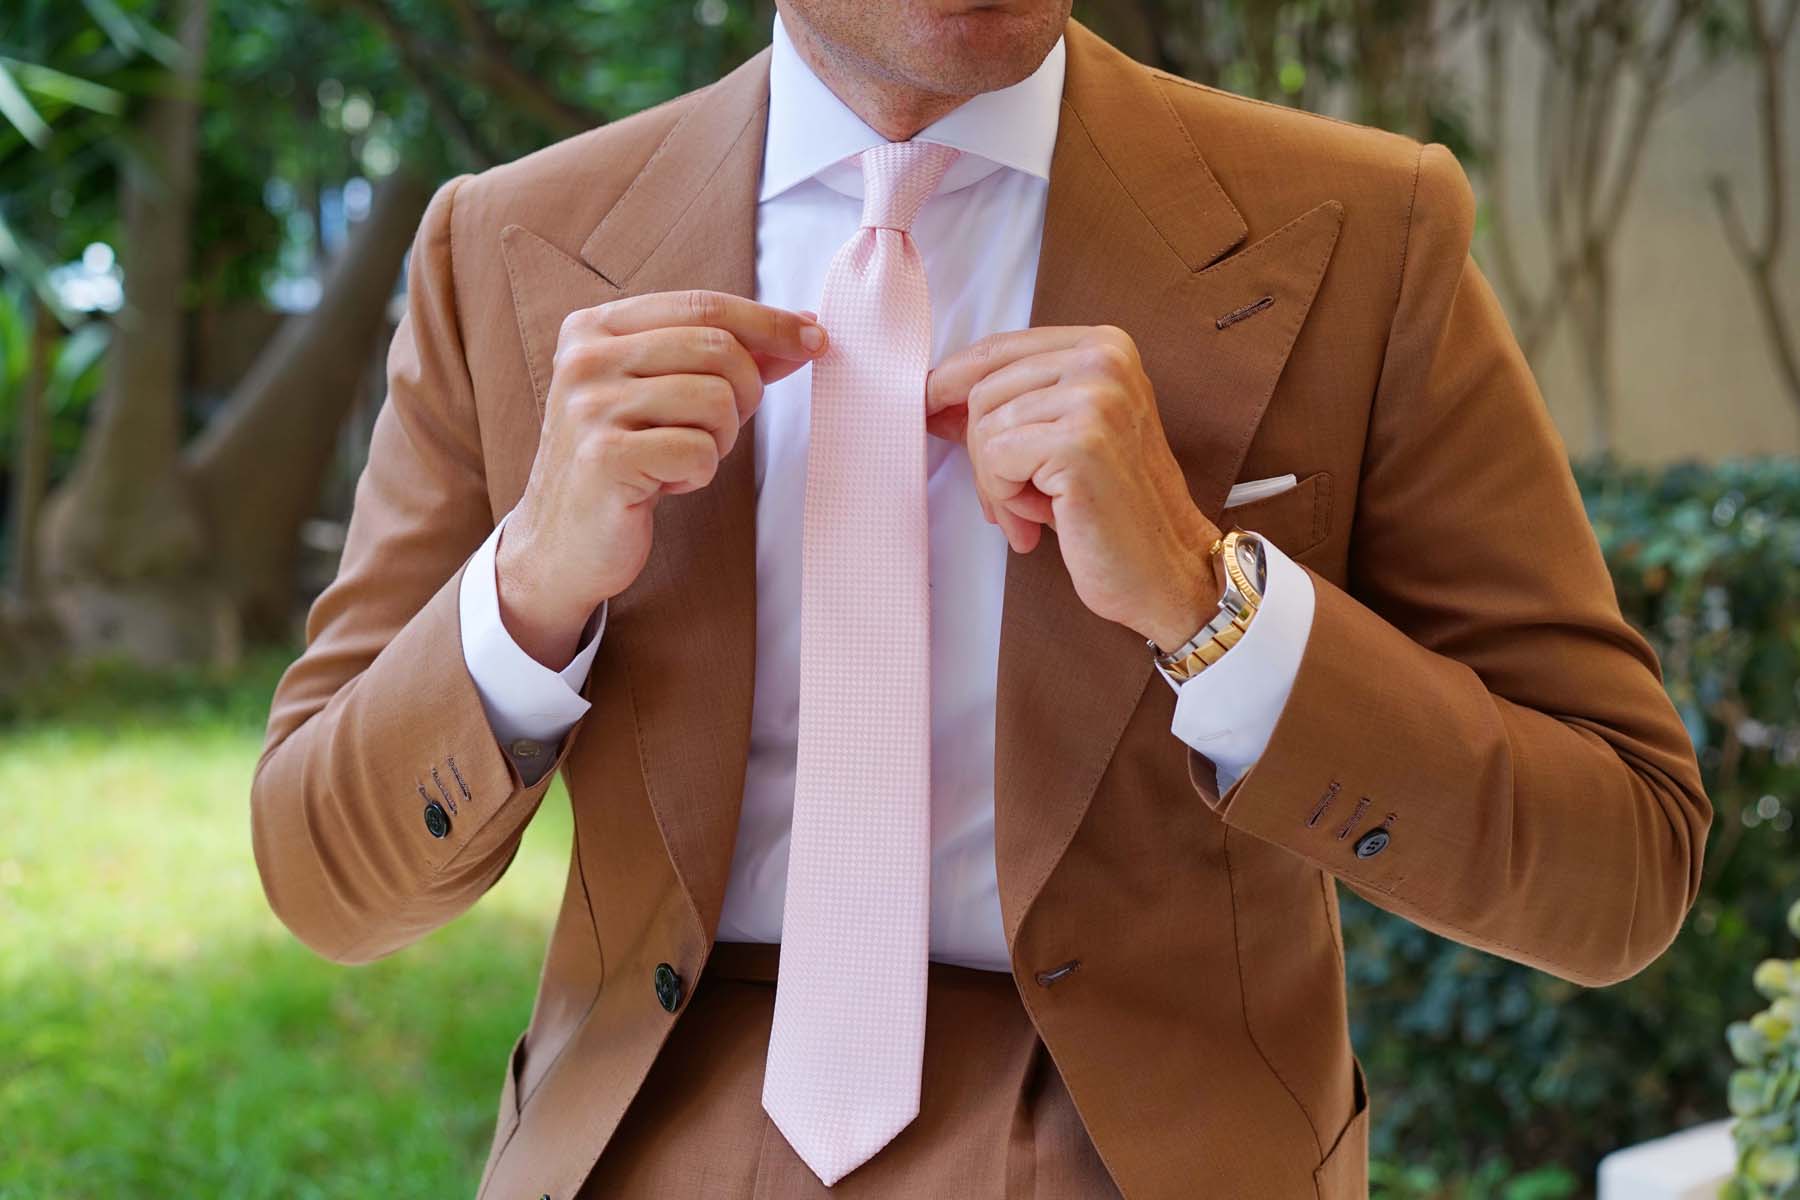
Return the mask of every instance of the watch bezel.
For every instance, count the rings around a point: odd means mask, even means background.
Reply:
[[[1213,549],[1220,555],[1226,570],[1226,580],[1217,611],[1200,630],[1173,650],[1164,653],[1153,639],[1145,639],[1157,668],[1174,682],[1184,682],[1197,674],[1240,640],[1261,602],[1267,576],[1267,555],[1261,536],[1249,531],[1233,529],[1221,537]],[[1238,556],[1247,545],[1252,558],[1247,568]],[[1215,648],[1217,652],[1209,659],[1204,652]]]

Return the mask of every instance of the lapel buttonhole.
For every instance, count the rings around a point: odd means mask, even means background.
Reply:
[[[1273,295],[1265,295],[1259,299],[1235,309],[1217,318],[1215,322],[1216,328],[1222,331],[1267,309],[1275,303]]]

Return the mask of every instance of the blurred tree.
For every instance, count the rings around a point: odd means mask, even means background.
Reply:
[[[167,39],[106,0],[88,0],[93,16],[69,20],[67,7],[45,0],[23,0],[0,25],[0,208],[0,268],[15,285],[1,304],[9,351],[0,367],[0,408],[10,412],[11,463],[6,548],[7,607],[18,624],[41,628],[42,611],[37,526],[51,466],[51,407],[62,382],[62,329],[77,324],[52,285],[48,263],[56,247],[91,229],[98,214],[95,205],[79,206],[71,187],[41,190],[43,179],[79,180],[87,174],[94,148],[108,142],[130,93],[139,90],[156,60],[172,61],[179,52]],[[76,358],[86,358],[93,339],[84,339]]]
[[[38,2],[28,16],[41,27],[88,26],[75,36],[98,39],[97,19],[172,21],[187,55],[166,55],[182,67],[152,74],[155,93],[127,106],[107,138],[84,129],[85,171],[43,170],[0,137],[0,177],[10,192],[0,212],[84,208],[99,215],[81,235],[111,241],[107,217],[119,213],[126,289],[105,390],[71,472],[51,499],[43,526],[47,589],[76,649],[117,651],[142,660],[231,657],[243,637],[287,633],[299,526],[313,512],[341,425],[386,327],[385,308],[432,181],[450,171],[477,169],[713,79],[760,44],[768,17],[707,0],[688,9],[635,0],[590,0],[548,7],[519,0],[210,0],[84,0],[88,15]],[[260,296],[274,270],[294,276],[296,244],[303,250],[299,274],[321,276],[316,304],[289,319],[232,393],[216,405],[198,404],[182,362],[196,305]],[[373,178],[372,198],[346,244],[330,255],[328,209],[345,204],[346,182]],[[71,228],[42,220],[51,261],[80,253]],[[26,117],[11,141],[45,134]]]
[[[1611,445],[1615,394],[1613,320],[1615,246],[1637,186],[1653,126],[1675,99],[1718,60],[1716,37],[1703,39],[1687,76],[1677,76],[1683,51],[1697,32],[1716,32],[1729,0],[1529,0],[1481,0],[1484,48],[1486,211],[1490,233],[1488,248],[1496,284],[1510,311],[1521,346],[1534,363],[1565,315],[1570,318],[1588,389],[1591,448],[1603,454]],[[1518,251],[1511,186],[1517,141],[1507,119],[1511,90],[1520,80],[1510,60],[1517,19],[1532,37],[1541,56],[1542,78],[1536,93],[1534,128],[1538,214],[1549,241],[1549,262],[1540,282],[1531,280]]]
[[[1461,152],[1468,148],[1453,79],[1445,77],[1444,46],[1471,24],[1481,0],[1114,0],[1077,4],[1077,14],[1133,56],[1176,75],[1257,98],[1320,111],[1339,111],[1351,119],[1450,144]]]
[[[181,303],[191,252],[189,232],[196,178],[199,87],[210,20],[210,0],[176,0],[175,26],[180,55],[163,91],[143,104],[134,124],[144,152],[127,163],[119,182],[124,305],[107,365],[107,382],[74,472],[45,508],[42,532],[46,580],[59,618],[81,643],[93,639],[159,653],[167,646],[184,655],[209,644],[218,613],[195,570],[205,551],[205,529],[178,473],[182,415]]]
[[[1596,450],[1609,445],[1614,401],[1614,246],[1640,180],[1642,160],[1657,120],[1730,49],[1748,51],[1766,74],[1764,120],[1780,121],[1780,66],[1794,23],[1795,0],[1115,0],[1079,4],[1077,12],[1133,55],[1173,73],[1254,97],[1327,112],[1448,145],[1483,182],[1484,253],[1527,355],[1535,360],[1566,317],[1578,335],[1574,348],[1583,366]],[[1775,353],[1786,377],[1800,380],[1791,328],[1784,320],[1772,275],[1779,257],[1780,216],[1771,216],[1754,243],[1729,216],[1734,244],[1751,275]],[[1549,234],[1548,263],[1534,273],[1519,252],[1512,187],[1518,175],[1531,175],[1538,206],[1529,216]],[[1529,132],[1514,129],[1507,117],[1521,76],[1513,57],[1519,40],[1528,38],[1542,71]],[[1483,64],[1478,91],[1455,76],[1448,65],[1459,37],[1478,33]],[[1785,146],[1777,123],[1763,130],[1771,189],[1780,187]],[[1482,127],[1471,129],[1464,104],[1479,95]],[[1747,25],[1751,33],[1734,44],[1725,31]],[[1764,4],[1785,4],[1784,15],[1763,14]]]
[[[1785,83],[1788,52],[1793,43],[1800,10],[1800,0],[1743,0],[1745,46],[1756,73],[1759,95],[1757,130],[1763,168],[1763,216],[1759,233],[1751,234],[1738,203],[1733,183],[1721,174],[1711,179],[1711,187],[1730,248],[1746,272],[1777,370],[1791,401],[1800,406],[1800,350],[1796,346],[1794,327],[1778,286],[1778,268],[1785,253],[1789,158],[1794,149],[1784,135],[1787,107]]]

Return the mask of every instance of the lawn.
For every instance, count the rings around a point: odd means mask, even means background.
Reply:
[[[269,696],[283,660],[266,658],[228,679],[99,672],[32,695],[0,723],[0,1200],[193,1197],[451,1197],[472,1195],[490,1138],[507,1049],[525,1021],[567,863],[569,811],[560,783],[536,819],[510,872],[474,911],[408,950],[376,964],[348,969],[315,958],[266,909],[250,850],[247,798]]]

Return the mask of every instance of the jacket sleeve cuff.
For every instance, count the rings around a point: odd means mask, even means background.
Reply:
[[[510,751],[518,742],[554,746],[591,706],[580,693],[603,635],[608,606],[605,602],[589,622],[591,630],[571,662],[559,672],[536,661],[519,646],[507,630],[500,616],[495,561],[497,545],[510,513],[472,555],[461,580],[459,607],[464,660],[496,739]],[[527,757],[540,759],[544,756],[534,747]]]
[[[1315,595],[1310,576],[1266,538],[1268,572],[1263,600],[1243,639],[1202,672],[1183,682],[1169,681],[1178,694],[1170,730],[1180,739],[1214,764],[1220,789],[1227,789],[1258,760],[1269,742],[1294,685],[1313,622]]]

